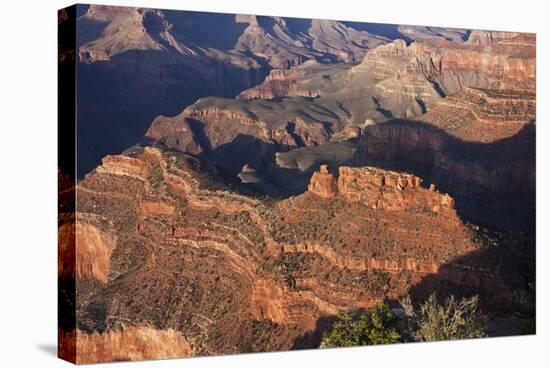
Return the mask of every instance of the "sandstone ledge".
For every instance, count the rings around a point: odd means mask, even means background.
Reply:
[[[339,197],[351,202],[359,202],[372,208],[396,211],[415,208],[419,208],[442,214],[456,215],[454,207],[454,199],[447,194],[438,193],[433,184],[426,188],[422,186],[422,179],[414,175],[370,167],[355,168],[349,167],[340,167],[338,179],[328,172],[328,165],[322,165],[319,172],[314,173],[308,187],[308,191],[323,199],[329,199]]]

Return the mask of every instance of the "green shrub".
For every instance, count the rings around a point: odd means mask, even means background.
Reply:
[[[463,298],[458,301],[452,296],[445,299],[442,304],[438,300],[437,296],[434,292],[428,299],[421,304],[419,308],[415,308],[412,303],[410,297],[405,298],[401,302],[404,309],[408,324],[407,335],[415,341],[430,341],[451,340],[482,337],[486,336],[483,317],[478,310],[478,297],[474,296],[470,298]]]
[[[363,313],[356,313],[346,312],[342,313],[334,324],[331,331],[323,334],[322,346],[327,347],[346,347],[368,345],[387,344],[399,342],[401,337],[396,327],[397,321],[390,308],[386,303],[380,303]]]

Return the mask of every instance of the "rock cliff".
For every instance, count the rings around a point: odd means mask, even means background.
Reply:
[[[452,95],[467,87],[502,90],[519,89],[533,91],[535,86],[535,37],[529,34],[476,32],[471,34],[468,42],[458,44],[454,42],[438,40],[427,40],[410,44],[400,39],[369,50],[360,64],[352,67],[330,66],[324,67],[311,63],[283,72],[274,72],[261,84],[241,93],[240,98],[272,98],[284,96],[314,96],[329,99],[338,99],[344,109],[348,111],[354,124],[361,126],[366,119],[383,120],[389,117],[412,117],[420,115],[428,110],[443,97]],[[361,95],[361,103],[355,100]],[[354,92],[343,94],[342,90]]]
[[[472,89],[465,89],[459,93],[444,99],[415,121],[393,119],[385,123],[368,127],[362,137],[352,161],[358,165],[379,165],[396,169],[411,171],[436,184],[446,192],[468,203],[466,212],[477,220],[505,226],[532,227],[535,186],[535,101],[533,92],[518,90],[513,92],[508,90],[499,91]],[[482,209],[485,202],[489,207]]]
[[[305,77],[306,73],[303,68],[294,68],[286,70],[280,69],[273,69],[270,73],[260,85],[251,89],[245,90],[238,95],[238,98],[245,99],[273,99],[280,96],[293,96],[316,97],[320,96],[320,91],[305,89],[299,86],[299,80]]]
[[[74,350],[78,352],[75,356],[75,364],[88,364],[119,361],[182,358],[195,355],[193,349],[187,341],[176,331],[171,329],[160,330],[147,326],[133,326],[116,331],[111,331],[103,334],[97,333],[88,334],[81,331],[71,332],[61,332],[59,339],[59,350]]]
[[[439,193],[433,184],[426,188],[422,186],[422,179],[413,175],[370,167],[354,168],[342,166],[339,169],[339,175],[337,179],[329,173],[326,165],[322,165],[319,172],[313,174],[308,191],[324,199],[332,199],[338,195],[348,201],[361,203],[374,209],[379,208],[392,211],[414,208],[456,216],[454,209],[454,199],[448,195]]]
[[[314,173],[308,186],[308,190],[313,193],[322,198],[331,199],[335,197],[338,193],[338,186],[337,179],[333,175],[329,173],[327,165],[321,165],[320,170]]]

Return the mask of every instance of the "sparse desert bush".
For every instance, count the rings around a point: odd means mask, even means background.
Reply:
[[[435,292],[417,308],[413,304],[409,296],[401,301],[407,320],[407,337],[415,341],[432,341],[451,340],[482,337],[486,336],[484,323],[482,314],[478,311],[478,297],[463,298],[458,301],[452,296],[448,297],[441,304]]]
[[[395,343],[400,341],[401,336],[397,329],[397,321],[389,306],[385,303],[380,303],[363,313],[357,313],[345,312],[341,314],[330,332],[323,334],[322,347],[345,347],[384,344]]]

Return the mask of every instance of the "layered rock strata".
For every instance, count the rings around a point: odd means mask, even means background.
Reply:
[[[409,171],[429,180],[460,201],[467,217],[502,228],[516,227],[522,229],[528,229],[534,227],[535,157],[535,95],[530,90],[490,90],[469,88],[440,101],[428,112],[415,120],[393,119],[381,124],[369,126],[365,130],[352,160],[355,165],[374,165]]]
[[[112,331],[104,333],[94,333],[88,334],[80,331],[74,332],[60,332],[59,350],[65,350],[76,349],[75,364],[88,364],[118,361],[161,359],[181,358],[194,356],[194,351],[187,341],[176,331],[171,329],[165,330],[160,330],[147,326],[133,326],[116,331]],[[66,345],[75,345],[70,347]]]
[[[91,263],[82,262],[77,268],[88,272],[77,272],[77,345],[82,352],[81,363],[112,359],[134,359],[279,350],[316,346],[327,321],[341,310],[365,308],[385,298],[400,298],[414,285],[423,291],[423,280],[429,276],[448,284],[485,290],[503,290],[507,285],[489,263],[470,261],[465,268],[457,260],[482,248],[485,242],[476,235],[477,231],[460,220],[449,197],[423,187],[418,177],[372,168],[340,168],[338,181],[324,168],[312,177],[309,192],[282,200],[254,198],[239,193],[240,189],[212,165],[202,159],[175,151],[167,152],[147,147],[127,151],[125,155],[107,157],[100,166],[77,185],[79,227],[87,228],[77,240],[76,248],[99,250],[109,258],[94,257]]]
[[[339,175],[337,179],[329,173],[327,168],[324,164],[312,177],[308,190],[320,197],[326,199],[334,198],[338,195],[348,201],[361,203],[374,209],[380,208],[391,211],[402,210],[415,207],[430,210],[436,213],[455,215],[454,200],[447,194],[440,194],[433,184],[426,188],[422,187],[422,179],[414,175],[379,169],[371,167],[353,168],[343,166],[339,168]]]
[[[261,84],[241,93],[239,97],[248,99],[290,96],[308,96],[324,98],[328,101],[336,98],[351,115],[353,123],[360,126],[366,119],[383,120],[388,117],[414,117],[422,114],[443,97],[452,95],[467,87],[500,90],[535,90],[535,38],[532,34],[477,32],[471,34],[468,42],[458,44],[450,41],[432,40],[408,44],[402,39],[369,50],[361,63],[353,67],[323,66],[311,62],[288,71],[274,72]],[[360,95],[362,103],[355,101]]]

